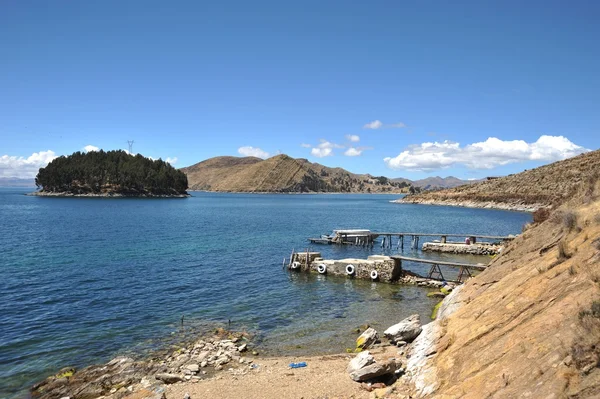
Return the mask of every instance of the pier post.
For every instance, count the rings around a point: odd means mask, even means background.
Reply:
[[[441,239],[441,243],[446,243],[447,239],[447,238],[446,236],[442,236]]]

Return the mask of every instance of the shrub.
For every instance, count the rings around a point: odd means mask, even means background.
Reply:
[[[559,242],[558,247],[558,255],[557,259],[560,261],[564,261],[572,257],[572,254],[571,254],[568,249],[568,245],[564,239]]]
[[[563,214],[562,221],[564,226],[570,231],[576,228],[577,226],[577,216],[576,212],[569,210],[570,211],[565,211]]]
[[[534,212],[533,213],[533,222],[537,224],[541,223],[548,219],[550,215],[550,210],[547,208],[540,208]]]

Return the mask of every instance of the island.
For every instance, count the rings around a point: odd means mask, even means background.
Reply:
[[[35,183],[39,190],[30,194],[38,196],[91,197],[140,197],[181,198],[189,196],[187,192],[188,183],[186,174],[176,169],[168,163],[160,159],[154,160],[143,156],[139,154],[133,155],[121,150],[76,152],[68,156],[62,156],[53,160],[45,167],[40,169],[35,179]]]

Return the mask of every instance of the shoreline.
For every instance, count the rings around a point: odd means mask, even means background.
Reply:
[[[412,199],[405,197],[400,199],[391,201],[392,203],[409,204],[431,205],[438,206],[450,206],[483,209],[491,209],[511,211],[524,212],[532,213],[539,209],[549,207],[544,204],[516,204],[488,201],[483,202],[472,200],[442,200],[420,199]]]
[[[391,192],[377,192],[373,193],[363,192],[274,192],[262,192],[240,191],[221,191],[199,190],[191,190],[191,189],[187,191],[194,192],[206,193],[225,194],[250,194],[265,195],[269,194],[288,195],[341,195],[345,194],[360,195],[408,195],[407,193]]]
[[[92,193],[78,194],[66,192],[46,192],[36,191],[29,193],[25,193],[26,196],[46,197],[65,198],[187,198],[192,196],[188,193],[184,194],[152,194],[148,193],[140,194],[107,193]]]

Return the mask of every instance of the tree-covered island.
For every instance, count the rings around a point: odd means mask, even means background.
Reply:
[[[138,154],[134,156],[120,150],[107,152],[101,151],[76,152],[71,155],[58,157],[52,161],[45,167],[40,169],[34,181],[40,190],[35,195],[92,196],[129,196],[152,197],[180,197],[187,196],[188,183],[186,174],[162,160],[153,160]]]

